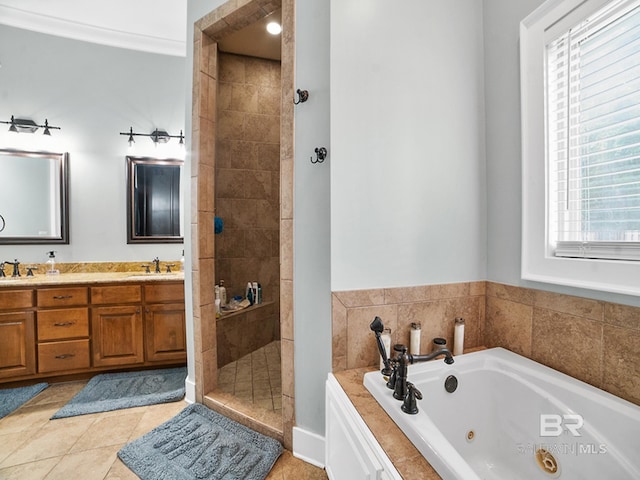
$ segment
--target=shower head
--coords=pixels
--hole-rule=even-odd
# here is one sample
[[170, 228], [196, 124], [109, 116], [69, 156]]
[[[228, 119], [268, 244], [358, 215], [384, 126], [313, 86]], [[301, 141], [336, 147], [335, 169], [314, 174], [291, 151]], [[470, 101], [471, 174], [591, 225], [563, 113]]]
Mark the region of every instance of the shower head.
[[384, 326], [380, 317], [376, 316], [370, 325], [370, 329], [374, 332], [380, 334], [384, 331]]

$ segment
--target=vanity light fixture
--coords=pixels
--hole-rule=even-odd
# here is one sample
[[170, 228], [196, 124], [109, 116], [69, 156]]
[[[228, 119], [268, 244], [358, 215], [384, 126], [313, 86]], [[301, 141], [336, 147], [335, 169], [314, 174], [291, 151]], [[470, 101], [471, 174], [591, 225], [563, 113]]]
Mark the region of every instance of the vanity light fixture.
[[40, 128], [44, 128], [43, 134], [49, 136], [51, 135], [50, 129], [60, 129], [60, 127], [52, 126], [48, 124], [48, 120], [46, 118], [44, 125], [36, 124], [33, 120], [29, 119], [17, 119], [12, 115], [10, 121], [0, 121], [0, 123], [6, 124], [10, 124], [9, 130], [10, 132], [19, 133], [34, 133]]
[[172, 138], [179, 138], [179, 145], [184, 145], [184, 137], [182, 129], [179, 135], [172, 135], [168, 134], [165, 130], [161, 130], [157, 128], [152, 132], [148, 134], [142, 133], [137, 133], [133, 131], [131, 126], [129, 132], [120, 132], [120, 135], [127, 135], [129, 145], [131, 146], [135, 143], [134, 136], [141, 136], [150, 137], [154, 144], [162, 143], [166, 143]]

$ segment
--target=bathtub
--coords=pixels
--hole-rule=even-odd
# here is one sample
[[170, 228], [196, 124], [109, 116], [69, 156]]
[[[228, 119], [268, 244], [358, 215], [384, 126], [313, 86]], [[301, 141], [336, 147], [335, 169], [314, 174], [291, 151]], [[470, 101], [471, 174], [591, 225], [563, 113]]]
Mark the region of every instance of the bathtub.
[[[604, 479], [609, 480], [640, 479], [640, 407], [505, 349], [495, 348], [454, 357], [455, 363], [447, 366], [441, 359], [409, 366], [408, 380], [416, 386], [423, 396], [418, 402], [419, 412], [413, 416], [401, 411], [402, 402], [394, 399], [381, 374], [374, 371], [365, 375], [363, 384], [443, 479], [473, 480], [478, 479]], [[450, 394], [445, 388], [445, 380], [452, 375], [457, 379], [457, 389]]]

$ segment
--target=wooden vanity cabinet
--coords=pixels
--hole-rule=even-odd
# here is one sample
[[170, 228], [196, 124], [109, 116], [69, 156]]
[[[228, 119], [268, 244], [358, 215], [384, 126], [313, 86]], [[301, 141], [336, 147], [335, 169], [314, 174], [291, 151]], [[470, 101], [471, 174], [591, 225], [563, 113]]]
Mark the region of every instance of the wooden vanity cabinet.
[[33, 374], [36, 370], [35, 337], [34, 315], [33, 311], [34, 301], [34, 294], [32, 289], [2, 290], [0, 292], [0, 379], [23, 376]]
[[37, 341], [38, 373], [64, 372], [87, 369], [91, 366], [90, 351], [88, 301], [88, 287], [61, 287], [59, 288], [39, 288], [36, 293], [37, 301]]
[[34, 374], [36, 370], [35, 337], [33, 302], [33, 289], [23, 290], [0, 290], [0, 379], [24, 376]]
[[151, 362], [168, 361], [186, 361], [186, 329], [184, 299], [184, 287], [182, 283], [170, 283], [168, 284], [148, 284], [144, 286], [145, 300], [144, 320], [145, 324], [145, 347], [146, 359]]
[[93, 367], [132, 365], [144, 363], [144, 349], [142, 303], [142, 290], [140, 285], [116, 285], [112, 286], [105, 286], [91, 287], [91, 299], [92, 305], [91, 320], [93, 363]]
[[186, 328], [184, 302], [184, 285], [182, 281], [164, 282], [119, 283], [49, 286], [44, 285], [27, 288], [0, 287], [0, 383], [136, 367], [168, 366], [186, 363]]

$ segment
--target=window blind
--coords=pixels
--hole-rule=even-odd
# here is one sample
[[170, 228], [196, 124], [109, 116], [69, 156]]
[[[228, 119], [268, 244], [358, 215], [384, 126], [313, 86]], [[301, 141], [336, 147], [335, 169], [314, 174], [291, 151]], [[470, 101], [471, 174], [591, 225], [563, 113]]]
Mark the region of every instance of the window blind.
[[548, 241], [555, 256], [640, 260], [640, 1], [620, 0], [612, 2], [546, 45], [546, 125]]

